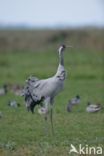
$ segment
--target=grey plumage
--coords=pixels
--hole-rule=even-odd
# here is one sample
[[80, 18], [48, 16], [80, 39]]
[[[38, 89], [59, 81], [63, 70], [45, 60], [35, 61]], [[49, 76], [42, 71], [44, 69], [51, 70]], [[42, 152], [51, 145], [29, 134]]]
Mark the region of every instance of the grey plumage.
[[36, 83], [38, 84], [34, 86], [34, 85], [36, 82], [36, 81], [40, 80], [37, 78], [32, 76], [30, 77], [26, 80], [26, 84], [24, 89], [23, 94], [25, 98], [25, 102], [26, 104], [27, 110], [32, 112], [33, 113], [34, 113], [34, 109], [36, 105], [42, 105], [42, 103], [44, 99], [43, 95], [42, 97], [32, 93], [33, 91], [33, 89], [35, 89], [39, 87], [39, 83]]
[[[24, 90], [24, 94], [26, 106], [27, 107], [33, 112], [35, 106], [37, 105], [41, 105], [41, 107], [46, 108], [43, 110], [50, 110], [50, 117], [52, 126], [52, 130], [53, 128], [52, 113], [54, 100], [55, 96], [62, 90], [64, 85], [64, 81], [66, 77], [66, 72], [64, 66], [64, 62], [63, 53], [65, 49], [65, 45], [61, 45], [59, 48], [59, 65], [57, 71], [55, 75], [47, 79], [43, 79], [41, 80], [36, 77], [30, 77], [26, 80], [26, 84]], [[45, 118], [46, 120], [47, 116], [47, 112]]]

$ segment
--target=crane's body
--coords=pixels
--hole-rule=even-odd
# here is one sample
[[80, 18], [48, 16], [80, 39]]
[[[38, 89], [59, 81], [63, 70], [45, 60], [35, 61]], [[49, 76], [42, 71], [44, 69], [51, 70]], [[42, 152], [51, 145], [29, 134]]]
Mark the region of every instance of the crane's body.
[[[59, 65], [57, 71], [55, 75], [47, 79], [43, 79], [41, 80], [35, 77], [31, 77], [26, 81], [26, 85], [24, 95], [27, 100], [24, 100], [27, 102], [29, 98], [30, 103], [28, 103], [28, 106], [34, 103], [34, 107], [38, 104], [41, 102], [39, 101], [43, 102], [42, 108], [43, 107], [47, 110], [43, 112], [48, 112], [49, 106], [52, 106], [50, 107], [51, 109], [51, 124], [52, 122], [52, 110], [53, 106], [54, 98], [63, 88], [64, 84], [64, 81], [66, 77], [66, 72], [64, 66], [64, 61], [63, 54], [65, 47], [65, 45], [61, 45], [63, 46], [60, 46], [59, 51]], [[42, 112], [41, 110], [40, 112]], [[42, 99], [44, 100], [41, 100]], [[47, 116], [47, 113], [46, 114]]]
[[59, 78], [54, 77], [44, 80], [40, 80], [40, 81], [36, 83], [36, 87], [38, 84], [38, 90], [34, 85], [33, 92], [33, 96], [34, 98], [34, 94], [41, 97], [44, 96], [45, 98], [49, 97], [52, 98], [56, 96], [58, 92], [60, 92], [63, 87], [63, 82], [61, 82], [57, 79]]
[[62, 70], [59, 72], [61, 73], [59, 73], [54, 76], [50, 78], [41, 80], [37, 80], [33, 85], [32, 92], [32, 96], [34, 100], [35, 100], [35, 99], [34, 95], [40, 98], [43, 97], [47, 98], [48, 97], [53, 98], [63, 89], [65, 77], [65, 69], [64, 71], [62, 67]]

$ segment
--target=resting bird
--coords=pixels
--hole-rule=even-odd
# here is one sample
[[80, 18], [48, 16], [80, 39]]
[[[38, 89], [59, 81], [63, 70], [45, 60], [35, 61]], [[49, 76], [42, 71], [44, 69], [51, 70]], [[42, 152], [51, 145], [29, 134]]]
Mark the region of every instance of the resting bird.
[[78, 94], [77, 96], [73, 98], [70, 100], [69, 101], [67, 105], [67, 111], [70, 112], [71, 112], [73, 106], [79, 104], [80, 104], [80, 96]]
[[8, 102], [8, 106], [15, 108], [20, 107], [20, 105], [17, 101], [13, 100]]
[[3, 116], [3, 114], [0, 110], [0, 118], [4, 117]]
[[20, 96], [21, 96], [23, 88], [24, 87], [18, 84], [14, 84], [11, 89], [12, 89], [12, 91], [15, 95]]
[[0, 88], [0, 96], [5, 95], [7, 94], [8, 90], [7, 89], [7, 85], [5, 84], [4, 83], [3, 87]]
[[101, 104], [97, 103], [99, 104], [91, 104], [89, 101], [87, 105], [86, 111], [91, 113], [100, 111], [102, 108]]
[[[52, 133], [53, 131], [53, 123], [52, 116], [54, 99], [57, 94], [61, 91], [63, 90], [64, 83], [66, 76], [66, 72], [64, 66], [64, 51], [66, 47], [65, 45], [61, 45], [59, 48], [59, 65], [57, 71], [55, 75], [47, 79], [43, 79], [41, 80], [35, 77], [29, 77], [26, 83], [24, 90], [24, 94], [25, 98], [26, 106], [27, 107], [31, 110], [31, 106], [33, 110], [35, 106], [40, 104], [42, 108], [39, 112], [40, 114], [45, 113], [45, 120], [47, 120], [47, 117], [49, 113], [50, 115], [51, 124], [52, 128]], [[42, 111], [42, 110], [46, 110], [47, 111]]]

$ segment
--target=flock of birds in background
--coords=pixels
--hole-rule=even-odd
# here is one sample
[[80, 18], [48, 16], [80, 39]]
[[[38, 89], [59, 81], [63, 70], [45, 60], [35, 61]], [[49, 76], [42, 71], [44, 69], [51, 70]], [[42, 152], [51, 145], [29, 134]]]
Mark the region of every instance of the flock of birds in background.
[[[32, 112], [33, 114], [35, 106], [39, 105], [41, 107], [38, 109], [38, 113], [42, 115], [42, 113], [46, 122], [47, 119], [49, 115], [50, 117], [50, 119], [52, 128], [52, 132], [54, 132], [53, 123], [53, 111], [54, 99], [57, 95], [59, 92], [63, 90], [64, 82], [66, 78], [66, 71], [64, 67], [64, 51], [67, 47], [65, 45], [61, 45], [59, 48], [59, 63], [58, 68], [55, 75], [47, 79], [43, 79], [41, 80], [36, 77], [34, 77], [32, 76], [27, 79], [24, 87], [19, 85], [8, 85], [4, 84], [3, 87], [0, 88], [0, 96], [6, 95], [8, 92], [8, 90], [11, 90], [15, 95], [20, 96], [24, 96], [25, 102], [25, 103], [27, 110]], [[81, 99], [79, 95], [75, 95], [77, 96], [68, 101], [68, 103], [66, 107], [67, 112], [72, 112], [73, 107], [80, 104], [81, 103]], [[101, 104], [95, 104], [88, 102], [86, 109], [86, 111], [91, 113], [100, 111], [103, 108]], [[9, 101], [8, 102], [8, 106], [15, 108], [22, 106], [15, 100], [11, 100]], [[3, 115], [2, 112], [0, 112], [0, 119]], [[68, 47], [70, 47], [69, 45]]]
[[[10, 92], [11, 91], [12, 91], [14, 95], [18, 96], [22, 96], [23, 88], [23, 86], [17, 85], [12, 85], [10, 88], [10, 85], [5, 85], [7, 84], [3, 85], [3, 87], [0, 87], [0, 96], [5, 96], [8, 92], [8, 87]], [[80, 105], [81, 101], [81, 99], [79, 95], [76, 95], [74, 98], [70, 99], [66, 105], [66, 111], [70, 113], [70, 112], [74, 111], [72, 110], [76, 105]], [[95, 103], [88, 102], [86, 108], [86, 112], [90, 112], [91, 113], [97, 112], [101, 110], [102, 110], [103, 106], [99, 103], [93, 104]], [[16, 109], [22, 105], [18, 102], [19, 101], [13, 99], [13, 100], [8, 101], [7, 104], [9, 106], [13, 108], [17, 108]], [[38, 113], [41, 114], [45, 114], [47, 110], [44, 109], [44, 107], [40, 108], [42, 109], [38, 109]], [[27, 110], [32, 112], [33, 114], [34, 112], [34, 111], [31, 106], [31, 109], [27, 108]], [[0, 110], [0, 118], [2, 118], [3, 114]]]
[[[10, 85], [8, 85], [4, 84], [1, 88], [0, 86], [0, 96], [5, 96], [8, 92], [8, 87], [10, 92], [11, 90], [13, 94], [17, 96], [22, 96], [23, 90], [23, 86], [17, 85], [11, 85], [11, 88]], [[68, 112], [72, 112], [74, 106], [75, 107], [76, 105], [80, 105], [81, 101], [81, 99], [79, 95], [76, 95], [76, 96], [69, 100], [67, 104], [66, 105], [66, 111]], [[92, 113], [97, 112], [101, 110], [102, 110], [103, 106], [99, 103], [95, 103], [97, 104], [89, 102], [88, 101], [86, 108], [86, 112], [88, 112]], [[21, 105], [18, 101], [13, 99], [13, 100], [8, 101], [7, 104], [9, 106], [13, 108], [17, 108], [21, 106]], [[40, 114], [44, 114], [48, 111], [47, 110], [43, 108], [45, 107], [41, 107], [41, 109], [38, 109], [38, 113]], [[34, 105], [33, 107], [29, 108], [27, 106], [27, 110], [32, 112], [33, 114], [34, 112], [34, 108], [33, 110]], [[0, 119], [3, 115], [3, 114], [0, 110]]]
[[[12, 91], [14, 95], [18, 96], [22, 96], [23, 90], [23, 86], [17, 85], [11, 85], [11, 88], [10, 85], [8, 85], [4, 84], [1, 88], [0, 86], [0, 96], [5, 96], [8, 92], [8, 87], [10, 92], [11, 91]], [[76, 95], [74, 98], [70, 99], [66, 105], [66, 111], [68, 112], [72, 112], [73, 107], [80, 104], [81, 103], [81, 99], [79, 95]], [[89, 102], [87, 103], [86, 112], [90, 112], [94, 113], [92, 112], [97, 112], [101, 110], [103, 108], [101, 104], [99, 103], [94, 104], [94, 103]], [[12, 107], [17, 108], [21, 106], [22, 105], [18, 102], [16, 101], [18, 100], [11, 100], [7, 102], [7, 105]], [[40, 109], [38, 110], [39, 114], [43, 114], [41, 113], [46, 111], [44, 109], [43, 107], [40, 111]], [[27, 110], [32, 112], [33, 114], [34, 112], [34, 111], [31, 107], [31, 109], [27, 107]]]

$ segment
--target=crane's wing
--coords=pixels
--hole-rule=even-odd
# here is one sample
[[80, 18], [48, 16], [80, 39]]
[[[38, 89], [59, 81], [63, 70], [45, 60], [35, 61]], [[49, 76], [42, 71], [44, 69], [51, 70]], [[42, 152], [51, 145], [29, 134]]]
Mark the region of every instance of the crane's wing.
[[[30, 96], [35, 101], [39, 100], [37, 99], [38, 97], [36, 98], [34, 93], [34, 96], [33, 96], [33, 89], [38, 87], [38, 84], [39, 84], [39, 79], [37, 77], [33, 77], [33, 76], [30, 77], [26, 80], [25, 86], [24, 86], [24, 91], [23, 92], [24, 92], [24, 95], [26, 97]], [[34, 98], [33, 97], [34, 97]]]
[[31, 78], [30, 76], [29, 78], [26, 82], [25, 89], [26, 94], [30, 94], [32, 97], [34, 101], [40, 100], [43, 96], [44, 98], [49, 97], [51, 97], [49, 96], [53, 97], [57, 95], [59, 91], [60, 92], [63, 88], [63, 81], [59, 80], [56, 76], [54, 76], [47, 79], [45, 79], [39, 80], [38, 78], [34, 77]]
[[37, 89], [40, 83], [40, 80], [38, 78], [34, 77], [29, 77], [26, 81], [26, 83], [23, 91], [23, 95], [25, 98], [25, 103], [28, 110], [31, 110], [32, 114], [34, 111], [35, 106], [40, 104], [41, 106], [44, 100], [44, 97], [42, 96], [39, 95], [41, 94], [37, 94]]
[[43, 81], [38, 79], [37, 77], [32, 77], [34, 76], [30, 77], [26, 80], [26, 83], [24, 89], [24, 94], [25, 98], [28, 97], [26, 98], [30, 97], [34, 102], [38, 102], [42, 100], [40, 99], [43, 99], [43, 95], [41, 93], [42, 88], [46, 85], [46, 82]]

